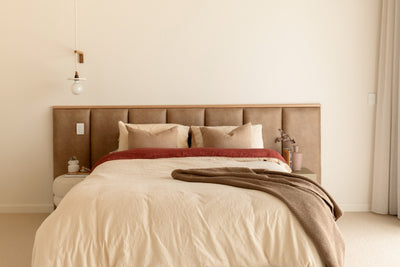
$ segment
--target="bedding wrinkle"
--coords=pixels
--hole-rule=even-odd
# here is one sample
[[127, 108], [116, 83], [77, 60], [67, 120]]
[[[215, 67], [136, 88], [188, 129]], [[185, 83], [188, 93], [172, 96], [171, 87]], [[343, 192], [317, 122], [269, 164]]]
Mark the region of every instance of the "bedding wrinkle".
[[[262, 257], [265, 257], [266, 262], [269, 262], [268, 258], [260, 246], [256, 245], [262, 242], [261, 238], [263, 234], [259, 232], [259, 228], [257, 226], [265, 222], [265, 214], [261, 212], [257, 217], [256, 214], [255, 208], [257, 204], [255, 199], [249, 198], [248, 200], [251, 204], [251, 208], [246, 211], [248, 212], [243, 215], [248, 219], [244, 220], [245, 224], [246, 232], [252, 233], [249, 235], [243, 235], [242, 239], [245, 241], [243, 245], [244, 247], [246, 243], [250, 245], [249, 250], [254, 253], [253, 257], [254, 259]], [[241, 225], [239, 225], [243, 222], [238, 221], [237, 233], [243, 233]]]
[[[206, 195], [194, 193], [192, 197], [188, 197], [194, 200], [193, 205], [195, 209], [195, 219], [198, 224], [191, 227], [189, 235], [190, 235], [193, 241], [193, 247], [195, 254], [199, 255], [198, 259], [207, 259], [207, 262], [210, 262], [214, 264], [228, 260], [225, 254], [223, 249], [220, 245], [214, 231], [213, 231], [215, 227], [218, 227], [218, 222], [213, 218], [212, 214], [212, 210], [214, 201], [211, 202], [208, 200]], [[198, 264], [202, 267], [202, 263], [199, 260]], [[218, 232], [219, 228], [216, 232]], [[217, 261], [214, 259], [218, 259]]]
[[[215, 225], [208, 223], [212, 221], [210, 217], [206, 217], [208, 213], [206, 209], [212, 209], [212, 204], [207, 200], [207, 196], [200, 194], [194, 193], [196, 194], [189, 194], [189, 198], [193, 199], [193, 205], [195, 209], [195, 213], [196, 215], [195, 220], [200, 224], [190, 228], [191, 229], [189, 234], [192, 240], [192, 243], [195, 254], [199, 254], [201, 256], [196, 258], [202, 259], [207, 259], [207, 262], [214, 262], [216, 265], [215, 258], [219, 258], [217, 262], [222, 262], [226, 260], [226, 256], [224, 254], [222, 249], [219, 245], [215, 235], [212, 230]], [[201, 261], [197, 261], [198, 266], [202, 266]]]
[[151, 204], [147, 195], [143, 195], [145, 196], [140, 199], [143, 205], [142, 213], [137, 215], [142, 217], [143, 221], [142, 226], [138, 229], [141, 230], [139, 239], [135, 241], [142, 244], [138, 246], [139, 251], [141, 251], [141, 255], [146, 256], [143, 258], [143, 262], [138, 262], [143, 266], [150, 266], [155, 263], [153, 263], [154, 258], [149, 255], [148, 252], [153, 250], [157, 250], [156, 244], [154, 243], [152, 235], [146, 235], [145, 233], [149, 232], [153, 233], [151, 222], [152, 222], [151, 213]]

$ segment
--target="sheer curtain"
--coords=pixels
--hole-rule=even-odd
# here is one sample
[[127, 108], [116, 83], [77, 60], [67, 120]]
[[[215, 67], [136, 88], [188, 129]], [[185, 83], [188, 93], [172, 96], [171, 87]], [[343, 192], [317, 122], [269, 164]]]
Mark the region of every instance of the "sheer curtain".
[[379, 57], [377, 99], [375, 135], [375, 149], [373, 167], [372, 202], [372, 211], [379, 213], [397, 215], [400, 219], [400, 120], [399, 92], [400, 88], [399, 83], [400, 70], [399, 66], [400, 60], [400, 0], [383, 0], [382, 7], [381, 32]]

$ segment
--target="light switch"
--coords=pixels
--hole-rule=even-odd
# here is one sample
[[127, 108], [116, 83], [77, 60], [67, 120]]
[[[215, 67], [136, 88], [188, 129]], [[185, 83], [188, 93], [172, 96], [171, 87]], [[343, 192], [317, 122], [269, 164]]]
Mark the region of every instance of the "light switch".
[[76, 123], [76, 134], [79, 135], [84, 135], [84, 123]]
[[375, 105], [376, 103], [376, 93], [368, 93], [368, 104], [371, 105]]

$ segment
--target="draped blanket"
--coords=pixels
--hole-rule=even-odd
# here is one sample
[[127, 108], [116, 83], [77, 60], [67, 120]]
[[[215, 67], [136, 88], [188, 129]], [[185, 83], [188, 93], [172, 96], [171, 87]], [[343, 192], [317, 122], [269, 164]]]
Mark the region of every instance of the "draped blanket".
[[177, 169], [172, 172], [172, 178], [180, 180], [190, 182], [212, 183], [221, 184], [266, 192], [276, 197], [285, 203], [295, 216], [313, 241], [322, 259], [328, 267], [340, 267], [344, 266], [344, 256], [345, 246], [343, 238], [335, 222], [343, 213], [331, 196], [319, 185], [313, 181], [304, 177], [288, 173], [270, 171], [263, 169], [253, 169], [238, 167], [227, 167], [225, 168], [187, 169]]

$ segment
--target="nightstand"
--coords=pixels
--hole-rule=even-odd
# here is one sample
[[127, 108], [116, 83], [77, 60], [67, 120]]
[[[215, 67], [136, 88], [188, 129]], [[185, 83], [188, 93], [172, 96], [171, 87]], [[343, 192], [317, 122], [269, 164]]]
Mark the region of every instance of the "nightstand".
[[71, 188], [80, 182], [84, 180], [84, 178], [89, 174], [65, 174], [57, 177], [53, 182], [53, 202], [55, 206], [58, 206], [61, 201]]
[[293, 174], [300, 175], [310, 179], [318, 183], [317, 174], [308, 169], [309, 168], [303, 167], [302, 169], [298, 171], [294, 171]]

